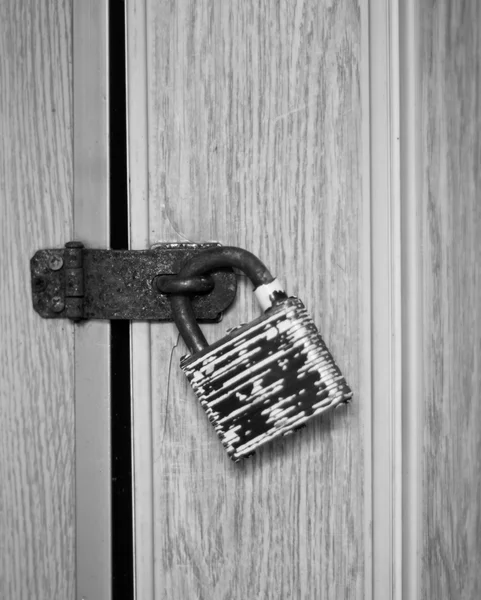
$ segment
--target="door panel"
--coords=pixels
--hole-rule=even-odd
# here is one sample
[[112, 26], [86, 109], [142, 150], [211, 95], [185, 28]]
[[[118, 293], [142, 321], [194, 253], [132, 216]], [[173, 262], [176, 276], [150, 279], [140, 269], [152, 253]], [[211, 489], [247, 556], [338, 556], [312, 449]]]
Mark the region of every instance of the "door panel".
[[[365, 205], [361, 167], [363, 160], [361, 93], [361, 7], [345, 0], [332, 6], [326, 2], [169, 2], [147, 1], [147, 80], [149, 241], [218, 241], [247, 248], [260, 256], [285, 283], [289, 292], [303, 298], [355, 393], [354, 403], [309, 426], [305, 431], [264, 449], [244, 464], [231, 464], [179, 368], [179, 359], [187, 351], [173, 325], [154, 325], [151, 329], [151, 359], [153, 466], [153, 543], [155, 558], [155, 598], [362, 598], [364, 587], [363, 398], [361, 332], [364, 311], [361, 274]], [[242, 277], [237, 300], [220, 325], [204, 327], [209, 340], [220, 336], [230, 327], [259, 315], [249, 284]], [[137, 178], [140, 165], [134, 159], [132, 176]]]
[[1, 276], [0, 319], [0, 597], [6, 599], [55, 598], [72, 599], [75, 594], [75, 486], [74, 471], [73, 326], [65, 321], [43, 321], [31, 308], [29, 259], [38, 248], [61, 246], [72, 236], [72, 13], [70, 1], [52, 3], [47, 0], [16, 0], [0, 4], [0, 272]]

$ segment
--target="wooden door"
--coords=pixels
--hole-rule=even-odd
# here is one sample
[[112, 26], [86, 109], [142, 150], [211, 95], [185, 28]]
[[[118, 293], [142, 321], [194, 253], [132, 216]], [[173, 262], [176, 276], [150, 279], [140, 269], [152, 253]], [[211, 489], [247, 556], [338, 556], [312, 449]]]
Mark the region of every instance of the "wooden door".
[[[476, 368], [479, 343], [479, 227], [475, 159], [478, 155], [479, 87], [475, 3], [467, 1], [450, 10], [448, 2], [270, 2], [262, 3], [138, 1], [128, 9], [128, 58], [132, 245], [140, 248], [159, 241], [214, 240], [250, 248], [284, 278], [288, 290], [304, 299], [355, 392], [353, 404], [240, 466], [230, 464], [176, 365], [186, 350], [174, 327], [133, 325], [133, 391], [137, 594], [141, 597], [198, 598], [474, 598], [480, 595], [476, 564], [479, 559], [479, 474], [475, 457], [479, 444], [479, 375]], [[220, 326], [205, 327], [210, 339], [257, 313], [248, 285], [243, 280], [236, 304]], [[463, 400], [453, 408], [453, 395]]]
[[[363, 168], [368, 150], [362, 129], [367, 117], [361, 94], [364, 31], [368, 4], [317, 2], [161, 2], [133, 2], [128, 12], [130, 153], [132, 241], [139, 248], [161, 241], [215, 241], [247, 248], [262, 258], [285, 283], [288, 291], [303, 298], [355, 392], [354, 401], [299, 434], [266, 449], [244, 464], [231, 464], [179, 368], [179, 359], [187, 350], [174, 325], [133, 326], [134, 401], [138, 595], [142, 598], [363, 598], [365, 585], [366, 533], [364, 470], [366, 400], [368, 393], [366, 328], [366, 258], [369, 210]], [[204, 327], [208, 339], [219, 338], [228, 328], [259, 315], [249, 282], [241, 278], [237, 300], [220, 325]]]
[[70, 2], [33, 1], [1, 2], [0, 11], [0, 269], [1, 277], [0, 320], [0, 597], [7, 599], [48, 598], [73, 598], [75, 593], [75, 506], [73, 370], [74, 362], [74, 334], [72, 325], [61, 321], [51, 323], [38, 318], [31, 307], [29, 261], [36, 248], [62, 245], [72, 230], [72, 74], [71, 70], [72, 14]]
[[[136, 598], [165, 598], [361, 598], [377, 600], [470, 600], [480, 597], [480, 339], [480, 149], [479, 4], [472, 0], [341, 1], [245, 2], [133, 0], [127, 4], [129, 155], [132, 247], [144, 248], [158, 241], [215, 240], [252, 249], [304, 300], [355, 392], [353, 403], [241, 465], [230, 464], [177, 366], [185, 349], [173, 325], [132, 324], [132, 355], [135, 571]], [[108, 1], [11, 0], [0, 4], [0, 274], [0, 598], [111, 598], [109, 324], [43, 321], [30, 307], [29, 259], [37, 248], [61, 246], [75, 235], [91, 246], [108, 246]], [[226, 329], [259, 313], [247, 282], [241, 278], [238, 299], [221, 324], [204, 328], [210, 340], [221, 336]]]

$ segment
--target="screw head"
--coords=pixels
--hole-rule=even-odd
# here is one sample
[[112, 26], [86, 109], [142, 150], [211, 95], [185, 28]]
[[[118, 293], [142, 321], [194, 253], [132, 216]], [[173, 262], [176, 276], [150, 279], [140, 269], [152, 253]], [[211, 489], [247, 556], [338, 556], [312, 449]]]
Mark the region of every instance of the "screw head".
[[62, 268], [63, 264], [63, 259], [58, 255], [54, 254], [49, 257], [48, 261], [48, 265], [51, 270], [56, 271]]
[[61, 312], [64, 310], [65, 306], [64, 302], [60, 296], [55, 296], [53, 297], [52, 298], [52, 310], [57, 313]]
[[82, 242], [76, 241], [69, 241], [71, 242], [67, 242], [65, 245], [66, 248], [84, 248], [84, 244]]

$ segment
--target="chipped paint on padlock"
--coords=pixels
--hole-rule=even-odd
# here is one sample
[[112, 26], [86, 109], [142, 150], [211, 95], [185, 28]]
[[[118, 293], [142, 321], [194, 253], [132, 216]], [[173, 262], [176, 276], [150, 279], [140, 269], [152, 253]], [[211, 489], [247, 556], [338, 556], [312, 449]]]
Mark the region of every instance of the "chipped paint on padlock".
[[230, 457], [235, 461], [248, 456], [262, 445], [280, 436], [286, 436], [302, 427], [312, 418], [350, 400], [352, 393], [301, 301], [292, 297], [277, 305], [253, 322], [236, 329], [224, 338], [201, 352], [183, 359], [180, 364]]
[[183, 266], [179, 276], [200, 275], [214, 266], [229, 265], [242, 269], [254, 283], [256, 296], [265, 313], [250, 323], [233, 328], [220, 340], [209, 346], [195, 321], [186, 296], [172, 297], [174, 319], [192, 354], [181, 359], [181, 367], [231, 459], [237, 461], [253, 454], [259, 447], [281, 436], [286, 436], [303, 427], [309, 420], [352, 399], [352, 392], [301, 301], [294, 297], [288, 298], [280, 286], [260, 260], [246, 250], [230, 247], [205, 250]]

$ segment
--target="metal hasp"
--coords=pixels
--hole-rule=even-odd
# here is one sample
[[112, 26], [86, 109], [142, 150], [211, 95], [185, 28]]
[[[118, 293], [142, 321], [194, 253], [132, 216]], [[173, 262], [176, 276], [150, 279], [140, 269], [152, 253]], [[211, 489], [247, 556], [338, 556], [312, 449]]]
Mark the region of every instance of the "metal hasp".
[[199, 293], [191, 296], [194, 313], [200, 321], [218, 321], [235, 298], [237, 286], [236, 277], [231, 268], [220, 268], [213, 270], [205, 277], [177, 279], [171, 277], [178, 274], [185, 263], [201, 250], [221, 245], [214, 243], [199, 244], [189, 243], [171, 243], [159, 244], [148, 250], [109, 250], [85, 248], [81, 242], [68, 242], [64, 249], [46, 249], [37, 251], [31, 260], [32, 295], [34, 308], [43, 318], [69, 318], [75, 321], [90, 319], [113, 319], [171, 321], [173, 317], [168, 293]]

